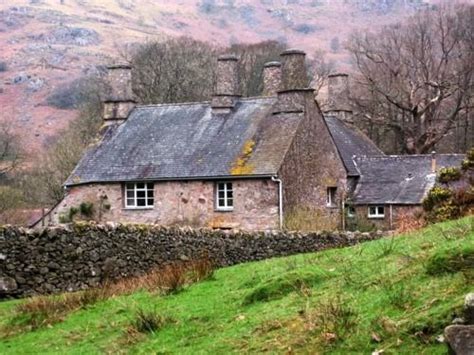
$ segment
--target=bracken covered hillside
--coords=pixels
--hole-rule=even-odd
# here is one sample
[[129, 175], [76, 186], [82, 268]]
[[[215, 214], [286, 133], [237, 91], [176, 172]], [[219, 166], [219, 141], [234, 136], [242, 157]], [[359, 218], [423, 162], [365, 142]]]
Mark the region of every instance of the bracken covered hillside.
[[[96, 66], [108, 62], [129, 44], [153, 39], [185, 35], [222, 45], [237, 42], [253, 42], [269, 39], [286, 41], [289, 46], [303, 48], [310, 54], [317, 49], [324, 49], [337, 62], [339, 68], [347, 68], [348, 58], [343, 49], [343, 42], [352, 31], [368, 27], [373, 28], [405, 17], [434, 1], [420, 0], [361, 0], [347, 1], [317, 0], [179, 0], [173, 1], [127, 0], [13, 0], [0, 2], [0, 103], [2, 119], [12, 118], [30, 153], [36, 153], [49, 145], [56, 135], [75, 115], [75, 111], [70, 109], [81, 99], [74, 96], [74, 79], [97, 70]], [[59, 92], [66, 95], [53, 96]]]

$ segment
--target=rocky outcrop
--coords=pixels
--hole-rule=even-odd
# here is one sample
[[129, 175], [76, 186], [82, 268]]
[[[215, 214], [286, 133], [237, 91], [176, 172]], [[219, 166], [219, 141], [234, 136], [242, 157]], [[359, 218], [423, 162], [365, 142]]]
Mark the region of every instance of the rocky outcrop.
[[76, 225], [39, 230], [29, 230], [11, 227], [5, 227], [0, 230], [0, 278], [8, 281], [14, 280], [17, 285], [14, 295], [23, 296], [35, 294], [46, 294], [78, 290], [99, 285], [106, 280], [116, 280], [121, 278], [140, 275], [152, 269], [175, 261], [202, 258], [210, 258], [218, 267], [275, 257], [352, 245], [381, 237], [381, 233], [367, 233], [317, 232], [304, 234], [292, 232], [251, 233], [245, 232], [228, 232], [206, 229], [172, 228], [142, 225], [114, 225], [74, 224]]
[[456, 323], [445, 328], [444, 335], [445, 340], [451, 353], [458, 355], [474, 355], [474, 349], [474, 293], [470, 293], [465, 297], [463, 318], [457, 318]]

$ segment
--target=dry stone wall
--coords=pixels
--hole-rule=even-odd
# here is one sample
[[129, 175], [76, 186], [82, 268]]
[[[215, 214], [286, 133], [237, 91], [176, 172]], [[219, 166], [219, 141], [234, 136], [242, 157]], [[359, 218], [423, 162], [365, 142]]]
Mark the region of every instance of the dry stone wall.
[[13, 227], [3, 227], [0, 231], [0, 297], [11, 296], [21, 297], [36, 294], [46, 294], [79, 290], [97, 286], [106, 280], [113, 280], [142, 274], [152, 269], [171, 262], [195, 259], [204, 257], [209, 258], [219, 267], [269, 258], [351, 245], [381, 237], [381, 233], [332, 233], [316, 232], [307, 234], [284, 232], [259, 233], [231, 232], [204, 229], [170, 228], [140, 225], [112, 225], [76, 224], [62, 227], [48, 228], [41, 230], [29, 230]]

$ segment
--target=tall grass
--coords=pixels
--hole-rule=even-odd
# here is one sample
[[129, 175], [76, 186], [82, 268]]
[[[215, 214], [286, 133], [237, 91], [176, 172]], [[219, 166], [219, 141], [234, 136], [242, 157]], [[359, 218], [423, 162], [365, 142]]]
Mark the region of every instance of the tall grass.
[[28, 330], [33, 330], [60, 322], [69, 314], [115, 296], [127, 295], [141, 289], [153, 292], [157, 292], [164, 295], [178, 292], [188, 285], [212, 277], [214, 270], [213, 263], [205, 259], [171, 264], [152, 271], [144, 275], [107, 283], [102, 287], [74, 293], [67, 293], [56, 296], [38, 296], [30, 298], [16, 306], [15, 313], [7, 329], [3, 329], [3, 333], [9, 334]]

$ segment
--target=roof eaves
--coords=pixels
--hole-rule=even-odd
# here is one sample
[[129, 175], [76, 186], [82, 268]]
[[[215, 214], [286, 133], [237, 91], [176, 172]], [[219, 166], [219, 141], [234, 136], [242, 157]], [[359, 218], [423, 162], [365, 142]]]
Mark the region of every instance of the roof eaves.
[[244, 175], [232, 175], [210, 176], [204, 176], [182, 177], [171, 177], [149, 178], [137, 179], [109, 180], [91, 180], [82, 182], [65, 184], [64, 187], [70, 187], [86, 185], [93, 184], [108, 184], [129, 182], [138, 181], [155, 181], [159, 182], [170, 181], [198, 181], [207, 180], [211, 181], [222, 180], [250, 179], [269, 178], [276, 176], [276, 173], [262, 173], [264, 174]]

